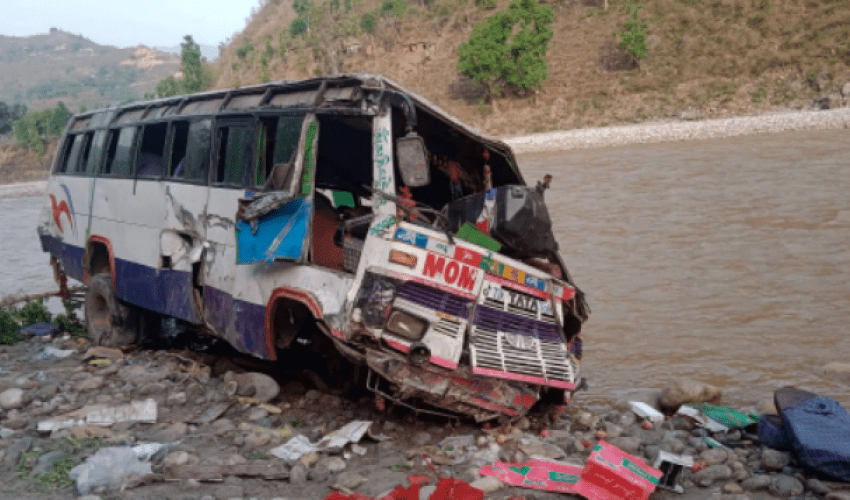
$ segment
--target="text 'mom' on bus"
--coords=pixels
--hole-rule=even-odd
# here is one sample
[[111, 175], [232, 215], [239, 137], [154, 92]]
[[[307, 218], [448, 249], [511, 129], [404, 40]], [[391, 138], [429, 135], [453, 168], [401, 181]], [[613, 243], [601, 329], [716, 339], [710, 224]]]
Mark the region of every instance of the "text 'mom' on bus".
[[436, 411], [474, 416], [477, 420], [524, 415], [539, 400], [563, 402], [577, 387], [581, 355], [581, 327], [590, 311], [560, 257], [543, 197], [550, 177], [532, 187], [525, 184], [509, 146], [469, 128], [424, 99], [377, 75], [345, 75], [294, 82], [282, 82], [141, 102], [78, 114], [68, 124], [55, 157], [38, 231], [58, 276], [80, 280], [87, 285], [85, 323], [91, 340], [100, 345], [131, 345], [159, 332], [162, 324], [176, 325], [227, 341], [235, 350], [291, 368], [312, 370], [337, 387], [358, 378], [381, 398]]

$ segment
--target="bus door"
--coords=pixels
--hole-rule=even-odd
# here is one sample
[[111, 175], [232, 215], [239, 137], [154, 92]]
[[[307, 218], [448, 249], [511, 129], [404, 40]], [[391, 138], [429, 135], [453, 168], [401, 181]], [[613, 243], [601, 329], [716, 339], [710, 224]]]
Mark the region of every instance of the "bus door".
[[207, 239], [209, 243], [204, 269], [204, 298], [207, 322], [238, 349], [260, 355], [267, 355], [264, 334], [265, 307], [275, 283], [269, 276], [278, 268], [274, 261], [304, 262], [307, 258], [315, 165], [315, 149], [319, 125], [314, 116], [305, 121], [303, 113], [291, 114], [221, 119], [216, 122], [213, 175], [208, 206]]

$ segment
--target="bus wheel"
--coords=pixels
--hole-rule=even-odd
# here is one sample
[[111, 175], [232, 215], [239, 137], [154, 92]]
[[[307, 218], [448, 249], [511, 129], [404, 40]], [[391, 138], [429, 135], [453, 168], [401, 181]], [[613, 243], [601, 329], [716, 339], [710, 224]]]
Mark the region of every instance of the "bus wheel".
[[85, 302], [85, 315], [86, 329], [90, 340], [94, 345], [111, 346], [117, 346], [133, 344], [137, 339], [137, 330], [134, 323], [133, 312], [132, 308], [121, 303], [115, 295], [110, 274], [103, 273], [92, 276], [89, 281]]

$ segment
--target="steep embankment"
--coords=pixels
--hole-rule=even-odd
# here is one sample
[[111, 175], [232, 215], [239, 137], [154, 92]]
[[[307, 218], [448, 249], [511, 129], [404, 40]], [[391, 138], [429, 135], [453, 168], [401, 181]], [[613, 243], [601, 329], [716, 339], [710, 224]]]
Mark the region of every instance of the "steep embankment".
[[[493, 11], [472, 0], [438, 0], [407, 3], [402, 16], [380, 11], [399, 2], [393, 0], [350, 2], [334, 10], [331, 0], [313, 0], [310, 32], [292, 37], [289, 33], [290, 23], [297, 17], [290, 0], [266, 1], [220, 56], [218, 87], [238, 86], [267, 80], [303, 78], [331, 72], [374, 72], [384, 74], [425, 95], [464, 120], [498, 136], [669, 118], [696, 119], [756, 113], [776, 109], [847, 106], [847, 96], [840, 93], [850, 78], [850, 0], [815, 2], [804, 0], [646, 0], [638, 17], [647, 24], [649, 55], [635, 70], [617, 70], [616, 44], [633, 2], [612, 0], [606, 8], [595, 0], [553, 2], [554, 32], [546, 58], [550, 73], [539, 92], [527, 98], [502, 97], [488, 105], [457, 69], [458, 47], [467, 40], [476, 23], [508, 5], [510, 0], [497, 0]], [[367, 34], [361, 22], [365, 13], [376, 14], [375, 30]]]

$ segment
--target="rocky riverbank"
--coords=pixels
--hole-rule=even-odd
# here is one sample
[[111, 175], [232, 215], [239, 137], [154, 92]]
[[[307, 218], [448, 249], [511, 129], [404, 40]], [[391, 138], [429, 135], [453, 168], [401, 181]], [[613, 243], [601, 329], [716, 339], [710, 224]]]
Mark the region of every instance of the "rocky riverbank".
[[[711, 447], [704, 431], [680, 415], [652, 425], [618, 403], [596, 414], [583, 408], [580, 392], [571, 405], [500, 426], [422, 416], [396, 406], [378, 412], [373, 397], [365, 392], [336, 395], [319, 392], [300, 380], [243, 370], [228, 357], [186, 350], [118, 350], [91, 347], [85, 340], [67, 336], [61, 338], [35, 337], [0, 350], [0, 498], [64, 498], [86, 495], [90, 498], [211, 499], [250, 498], [323, 499], [335, 489], [378, 497], [407, 482], [410, 475], [428, 475], [433, 486], [438, 474], [466, 481], [486, 492], [485, 499], [561, 499], [570, 495], [506, 486], [497, 479], [478, 475], [482, 465], [495, 461], [522, 462], [533, 456], [582, 465], [600, 438], [652, 464], [660, 451], [692, 456], [698, 466], [683, 473], [684, 495], [658, 489], [652, 499], [724, 498], [741, 500], [780, 497], [850, 500], [850, 485], [815, 479], [796, 467], [792, 455], [763, 448], [753, 436], [737, 430], [713, 436], [726, 446]], [[313, 442], [353, 421], [372, 421], [371, 429], [357, 444], [334, 450], [306, 453], [294, 461], [278, 458], [280, 446], [299, 434]], [[696, 394], [717, 401], [721, 396], [718, 389], [686, 382], [659, 392], [662, 407]], [[423, 487], [422, 499], [432, 489]]]

